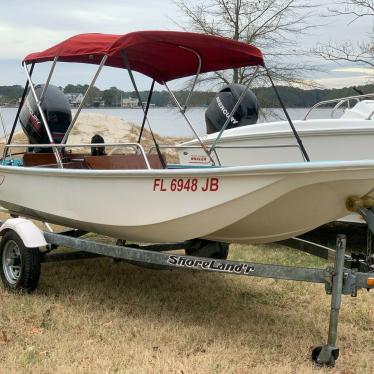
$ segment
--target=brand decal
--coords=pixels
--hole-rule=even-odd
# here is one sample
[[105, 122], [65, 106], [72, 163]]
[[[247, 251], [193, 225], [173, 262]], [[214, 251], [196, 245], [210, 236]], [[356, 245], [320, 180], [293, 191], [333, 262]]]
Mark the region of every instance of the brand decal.
[[198, 155], [191, 155], [190, 157], [190, 161], [188, 162], [192, 163], [205, 164], [210, 163], [210, 159], [206, 156]]
[[197, 269], [201, 269], [224, 272], [228, 273], [241, 274], [248, 274], [255, 271], [255, 267], [249, 264], [243, 263], [229, 263], [213, 259], [209, 260], [192, 259], [188, 257], [174, 255], [170, 255], [167, 261], [168, 264], [181, 267], [188, 268]]
[[207, 192], [215, 192], [219, 190], [219, 178], [206, 178], [205, 180], [201, 180], [194, 178], [182, 178], [176, 179], [166, 180], [162, 178], [155, 178], [153, 181], [153, 191], [166, 192], [180, 192], [184, 191], [189, 192], [194, 192], [198, 191]]
[[25, 103], [27, 108], [29, 112], [29, 117], [27, 121], [28, 121], [36, 132], [39, 132], [42, 126], [39, 120], [35, 114], [34, 114], [29, 100], [27, 99]]
[[30, 115], [28, 121], [34, 129], [36, 131], [40, 131], [41, 127], [41, 124], [38, 119], [34, 114], [30, 113]]
[[[229, 118], [230, 114], [230, 113], [224, 106], [220, 98], [218, 97], [216, 97], [216, 99], [218, 106], [221, 109], [222, 113], [227, 117], [225, 118]], [[234, 125], [238, 124], [238, 121], [232, 116], [230, 120]]]

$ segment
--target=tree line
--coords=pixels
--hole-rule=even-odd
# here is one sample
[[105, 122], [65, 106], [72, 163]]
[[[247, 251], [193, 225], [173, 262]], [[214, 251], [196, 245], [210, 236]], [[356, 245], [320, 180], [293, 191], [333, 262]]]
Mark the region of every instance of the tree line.
[[[374, 84], [338, 89], [306, 89], [284, 86], [278, 87], [282, 99], [287, 107], [300, 108], [310, 107], [320, 101], [361, 94], [366, 94], [374, 92]], [[104, 90], [94, 87], [86, 104], [87, 107], [96, 107], [98, 102], [103, 102], [105, 107], [116, 107], [120, 106], [121, 98], [137, 98], [136, 91], [124, 91], [114, 87]], [[280, 106], [274, 91], [271, 87], [261, 87], [252, 89], [257, 97], [260, 106], [264, 108], [275, 108]], [[22, 95], [23, 87], [18, 84], [13, 86], [0, 86], [0, 105], [8, 104], [15, 106]], [[215, 96], [217, 92], [213, 91], [195, 91], [192, 96], [189, 105], [193, 107], [201, 107], [208, 106]], [[174, 105], [167, 91], [154, 91], [151, 102], [155, 107], [166, 107]], [[88, 87], [87, 85], [76, 85], [68, 84], [65, 88], [61, 88], [65, 94], [70, 93], [78, 94], [80, 93], [84, 94]], [[188, 91], [182, 90], [175, 93], [180, 102], [184, 103], [188, 95]], [[143, 102], [147, 101], [148, 91], [140, 91], [140, 95]]]

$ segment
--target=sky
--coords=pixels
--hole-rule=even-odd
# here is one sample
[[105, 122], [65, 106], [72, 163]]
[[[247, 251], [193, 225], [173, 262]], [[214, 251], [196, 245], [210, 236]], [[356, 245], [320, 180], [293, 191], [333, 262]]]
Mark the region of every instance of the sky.
[[[171, 0], [65, 0], [61, 1], [49, 0], [0, 0], [1, 9], [0, 22], [0, 85], [24, 84], [26, 79], [21, 64], [22, 59], [29, 53], [43, 50], [75, 34], [90, 32], [112, 33], [120, 34], [138, 30], [174, 30], [178, 28], [172, 20], [182, 21], [181, 15]], [[299, 37], [300, 44], [305, 48], [311, 48], [318, 43], [336, 42], [347, 40], [359, 41], [365, 39], [372, 28], [372, 20], [368, 18], [349, 24], [352, 18], [342, 17], [325, 19], [316, 18], [311, 21], [323, 25], [315, 29], [310, 34]], [[315, 59], [312, 62], [324, 68], [327, 73], [317, 73], [311, 78], [327, 88], [340, 87], [365, 83], [373, 72], [369, 69], [347, 64], [339, 65]], [[64, 86], [68, 83], [79, 84], [89, 83], [94, 74], [94, 66], [74, 64], [59, 64], [56, 69], [52, 83], [58, 85]], [[114, 86], [130, 90], [130, 83], [123, 71], [108, 68], [103, 71], [96, 85], [102, 89]], [[35, 71], [34, 82], [39, 83], [45, 81], [50, 64], [40, 64]], [[325, 13], [328, 6], [335, 2], [330, 0], [320, 0], [322, 4], [316, 10], [320, 13]], [[151, 82], [142, 76], [139, 80], [139, 89], [147, 89]]]

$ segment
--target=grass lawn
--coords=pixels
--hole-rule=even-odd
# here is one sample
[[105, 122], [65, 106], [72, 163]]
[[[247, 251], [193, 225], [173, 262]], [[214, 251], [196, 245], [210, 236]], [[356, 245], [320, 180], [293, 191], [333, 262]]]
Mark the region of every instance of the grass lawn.
[[[91, 260], [43, 264], [39, 288], [31, 295], [9, 294], [0, 285], [0, 373], [248, 373], [374, 373], [374, 293], [360, 290], [358, 298], [344, 297], [340, 320], [338, 345], [341, 349], [341, 355], [334, 370], [315, 368], [309, 359], [312, 347], [325, 341], [327, 336], [330, 299], [325, 293], [323, 285], [200, 272], [143, 269], [124, 263], [115, 263], [107, 258]], [[309, 255], [275, 245], [261, 246], [231, 245], [230, 259], [314, 267], [326, 267], [326, 262]]]

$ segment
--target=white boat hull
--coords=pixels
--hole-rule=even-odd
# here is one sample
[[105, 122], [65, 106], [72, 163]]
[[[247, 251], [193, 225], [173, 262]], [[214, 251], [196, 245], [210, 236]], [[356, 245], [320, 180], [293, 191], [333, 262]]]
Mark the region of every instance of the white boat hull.
[[0, 204], [14, 213], [54, 223], [123, 239], [141, 242], [159, 242], [182, 241], [194, 238], [203, 238], [228, 242], [262, 243], [275, 241], [301, 234], [348, 213], [345, 207], [345, 199], [351, 195], [361, 196], [369, 193], [374, 185], [374, 161], [359, 162], [301, 163], [290, 165], [268, 165], [253, 167], [237, 167], [210, 169], [111, 171], [54, 169], [13, 167], [0, 167]]
[[[288, 122], [281, 122], [262, 123], [226, 130], [219, 142], [216, 152], [222, 165], [226, 166], [235, 165], [251, 165], [295, 162], [304, 161]], [[325, 119], [321, 120], [293, 121], [305, 148], [312, 161], [334, 161], [369, 160], [374, 159], [374, 121], [362, 119]], [[184, 148], [178, 151], [181, 164], [209, 164], [210, 161], [196, 141], [191, 141], [183, 144]], [[212, 134], [203, 137], [204, 143], [209, 146], [213, 144], [217, 134]]]

